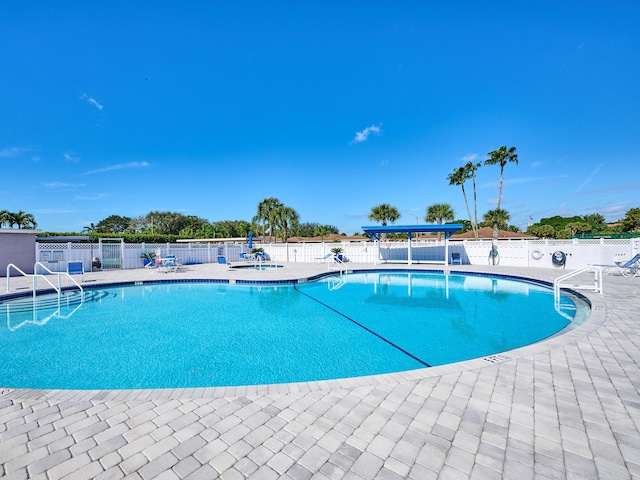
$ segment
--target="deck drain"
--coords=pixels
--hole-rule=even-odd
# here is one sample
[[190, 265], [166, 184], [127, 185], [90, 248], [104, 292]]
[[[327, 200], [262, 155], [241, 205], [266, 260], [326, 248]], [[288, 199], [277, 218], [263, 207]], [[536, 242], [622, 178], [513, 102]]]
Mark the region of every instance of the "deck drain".
[[511, 357], [504, 355], [497, 354], [499, 355], [494, 355], [487, 357], [484, 358], [484, 360], [489, 362], [492, 363], [497, 363], [512, 359], [511, 358]]

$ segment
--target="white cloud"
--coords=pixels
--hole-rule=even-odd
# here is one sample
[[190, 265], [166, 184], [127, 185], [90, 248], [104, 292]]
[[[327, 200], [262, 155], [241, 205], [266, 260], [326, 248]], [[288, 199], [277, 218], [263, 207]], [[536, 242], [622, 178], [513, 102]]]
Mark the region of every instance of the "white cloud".
[[107, 197], [107, 195], [105, 194], [100, 193], [92, 196], [76, 196], [72, 199], [75, 201], [94, 201], [102, 199]]
[[585, 186], [591, 182], [596, 175], [597, 175], [604, 165], [605, 164], [601, 163], [593, 170], [587, 179], [578, 186], [574, 193], [574, 195], [580, 192]]
[[42, 187], [52, 189], [66, 189], [70, 188], [83, 187], [87, 185], [83, 184], [73, 184], [61, 182], [48, 182], [46, 183], [41, 183]]
[[372, 125], [359, 132], [356, 132], [355, 136], [351, 143], [358, 143], [366, 141], [371, 133], [378, 135], [382, 132], [380, 126]]
[[83, 100], [85, 100], [90, 104], [94, 106], [99, 110], [102, 111], [103, 109], [103, 105], [102, 105], [96, 101], [93, 97], [89, 97], [88, 95], [84, 94], [80, 97]]
[[15, 158], [19, 156], [25, 152], [30, 152], [34, 151], [33, 149], [21, 147], [8, 147], [10, 148], [0, 149], [0, 158]]
[[468, 154], [463, 157], [462, 158], [463, 163], [474, 162], [479, 158], [479, 155], [475, 153], [471, 154]]
[[79, 162], [79, 157], [70, 155], [70, 154], [65, 153], [64, 155], [65, 161], [73, 163], [75, 163]]
[[99, 169], [94, 170], [86, 172], [82, 175], [88, 175], [107, 172], [117, 170], [135, 168], [145, 168], [151, 165], [147, 162], [133, 162], [113, 165]]

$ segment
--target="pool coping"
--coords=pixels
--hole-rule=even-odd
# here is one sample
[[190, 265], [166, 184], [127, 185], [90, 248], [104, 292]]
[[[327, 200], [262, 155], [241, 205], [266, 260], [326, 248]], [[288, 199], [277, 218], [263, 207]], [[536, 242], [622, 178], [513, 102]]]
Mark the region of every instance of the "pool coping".
[[[417, 381], [467, 371], [480, 369], [499, 363], [508, 362], [538, 354], [575, 341], [588, 335], [603, 325], [606, 319], [606, 309], [604, 300], [593, 294], [562, 288], [587, 301], [591, 307], [590, 316], [578, 327], [567, 327], [553, 336], [529, 345], [491, 355], [449, 364], [413, 370], [358, 377], [302, 382], [221, 387], [202, 387], [114, 390], [68, 390], [56, 389], [0, 388], [0, 399], [45, 399], [49, 401], [129, 401], [134, 400], [235, 397], [337, 390], [368, 386], [397, 384], [409, 381]], [[82, 286], [86, 289], [126, 286], [174, 283], [206, 283], [248, 285], [293, 285], [310, 282], [341, 273], [334, 271], [328, 271], [305, 277], [281, 280], [229, 279], [198, 279], [134, 280]], [[518, 275], [447, 269], [446, 273], [509, 279], [528, 282], [552, 288], [552, 283], [544, 280]], [[420, 273], [445, 273], [443, 269], [384, 268], [363, 268], [349, 269], [347, 273], [411, 272]], [[11, 293], [0, 295], [0, 301], [31, 296], [31, 291]], [[50, 289], [37, 289], [42, 294], [56, 292]], [[78, 289], [70, 285], [61, 289], [65, 291]]]

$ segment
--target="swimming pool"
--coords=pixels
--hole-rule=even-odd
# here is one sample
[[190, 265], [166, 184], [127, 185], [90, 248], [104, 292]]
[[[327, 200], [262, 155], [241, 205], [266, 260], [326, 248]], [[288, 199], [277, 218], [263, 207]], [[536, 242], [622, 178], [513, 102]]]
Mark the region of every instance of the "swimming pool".
[[424, 273], [371, 272], [328, 277], [309, 283], [270, 285], [231, 285], [224, 283], [162, 283], [108, 287], [88, 290], [81, 305], [79, 293], [70, 293], [59, 306], [56, 297], [37, 297], [41, 308], [34, 310], [27, 299], [2, 302], [0, 336], [0, 386], [14, 388], [81, 389], [178, 388], [283, 383], [350, 377], [417, 369], [499, 353], [544, 339], [565, 328], [577, 312], [575, 301], [564, 297], [561, 313], [555, 311], [552, 290], [541, 285], [498, 277]]

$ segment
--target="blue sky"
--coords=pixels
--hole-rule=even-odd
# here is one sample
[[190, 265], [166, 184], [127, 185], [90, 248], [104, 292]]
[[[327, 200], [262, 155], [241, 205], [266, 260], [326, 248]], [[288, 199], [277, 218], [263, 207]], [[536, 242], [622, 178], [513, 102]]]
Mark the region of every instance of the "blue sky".
[[[511, 223], [525, 229], [530, 218], [600, 213], [613, 222], [640, 203], [640, 3], [633, 1], [584, 1], [406, 2], [108, 2], [3, 2], [0, 8], [0, 173], [0, 209], [31, 212], [44, 231], [77, 231], [112, 214], [133, 217], [157, 210], [200, 216], [210, 221], [252, 219], [259, 201], [271, 196], [296, 209], [302, 221], [334, 225], [347, 234], [360, 231], [374, 205], [390, 202], [403, 214], [398, 224], [412, 224], [423, 219], [428, 204], [450, 202], [459, 218], [467, 218], [460, 187], [448, 186], [447, 175], [468, 160], [483, 161], [489, 152], [503, 145], [516, 147], [520, 164], [506, 166], [502, 205], [511, 215]], [[478, 215], [497, 206], [499, 167], [483, 166], [478, 172]]]

